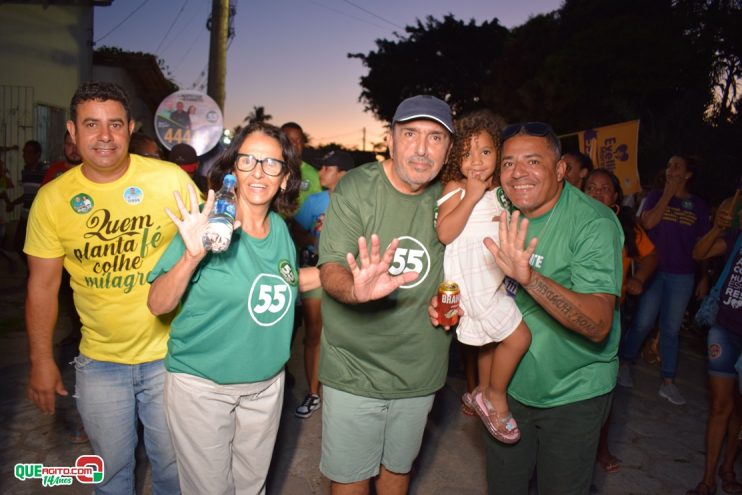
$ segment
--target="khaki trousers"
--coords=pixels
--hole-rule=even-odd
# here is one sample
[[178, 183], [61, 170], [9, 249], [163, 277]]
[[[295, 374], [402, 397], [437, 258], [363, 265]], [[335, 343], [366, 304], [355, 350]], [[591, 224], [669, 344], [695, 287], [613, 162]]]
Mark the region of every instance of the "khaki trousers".
[[227, 385], [220, 385], [202, 378], [186, 374], [168, 372], [165, 383], [165, 401], [168, 425], [175, 449], [182, 495], [248, 495], [265, 493], [265, 482], [271, 460], [280, 421], [284, 388], [284, 370], [271, 378], [261, 382]]

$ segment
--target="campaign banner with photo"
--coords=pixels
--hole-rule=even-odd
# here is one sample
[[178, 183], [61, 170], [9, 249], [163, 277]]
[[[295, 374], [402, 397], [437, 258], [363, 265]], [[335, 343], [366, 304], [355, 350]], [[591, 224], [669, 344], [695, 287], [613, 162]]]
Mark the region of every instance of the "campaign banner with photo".
[[608, 169], [618, 177], [625, 195], [629, 195], [641, 191], [641, 185], [638, 170], [638, 161], [637, 157], [638, 149], [639, 119], [626, 122], [584, 130], [577, 133], [580, 151], [590, 157], [596, 167]]
[[161, 143], [169, 150], [178, 143], [187, 143], [194, 148], [198, 156], [205, 154], [213, 148], [220, 141], [223, 131], [223, 118], [221, 110], [215, 101], [204, 93], [191, 90], [182, 90], [169, 95], [159, 104], [155, 117], [155, 130]]

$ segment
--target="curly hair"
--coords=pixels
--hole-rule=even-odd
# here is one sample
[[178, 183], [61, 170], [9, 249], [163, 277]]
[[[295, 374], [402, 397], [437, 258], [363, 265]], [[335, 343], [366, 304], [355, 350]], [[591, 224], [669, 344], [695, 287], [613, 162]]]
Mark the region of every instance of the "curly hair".
[[461, 181], [465, 179], [461, 171], [461, 165], [465, 156], [470, 150], [471, 138], [482, 131], [487, 132], [492, 138], [495, 144], [497, 153], [496, 161], [497, 165], [494, 177], [498, 177], [499, 165], [501, 154], [501, 132], [505, 124], [504, 119], [490, 110], [485, 109], [472, 112], [465, 115], [455, 122], [454, 140], [448, 160], [441, 173], [441, 181], [445, 184], [451, 181]]
[[76, 122], [78, 104], [88, 101], [106, 101], [110, 100], [120, 102], [126, 111], [127, 122], [131, 120], [131, 115], [129, 101], [126, 91], [121, 87], [115, 83], [103, 81], [92, 81], [82, 83], [76, 91], [71, 100], [70, 107], [70, 120]]
[[247, 137], [254, 133], [261, 133], [279, 142], [282, 150], [282, 159], [287, 163], [287, 168], [283, 175], [289, 174], [286, 189], [276, 194], [271, 203], [270, 208], [285, 216], [289, 215], [295, 211], [301, 183], [300, 166], [300, 159], [296, 154], [292, 145], [285, 133], [275, 126], [262, 122], [254, 122], [243, 128], [233, 140], [228, 147], [219, 157], [211, 169], [208, 178], [209, 188], [217, 190], [221, 186], [224, 176], [229, 173], [235, 173], [235, 164], [239, 150]]

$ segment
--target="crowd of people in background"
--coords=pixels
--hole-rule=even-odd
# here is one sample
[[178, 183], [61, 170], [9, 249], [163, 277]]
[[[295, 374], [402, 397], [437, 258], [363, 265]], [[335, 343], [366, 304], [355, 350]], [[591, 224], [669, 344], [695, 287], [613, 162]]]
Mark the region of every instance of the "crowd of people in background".
[[[322, 413], [322, 449], [318, 470], [331, 481], [332, 494], [406, 494], [435, 394], [446, 382], [450, 342], [460, 346], [468, 381], [460, 410], [482, 422], [489, 493], [527, 493], [535, 474], [539, 493], [588, 494], [596, 461], [608, 474], [621, 470], [621, 462], [610, 450], [609, 432], [614, 386], [634, 387], [633, 367], [653, 330], [658, 329], [659, 396], [678, 407], [687, 402], [674, 379], [683, 363], [678, 348], [693, 296], [713, 309], [707, 336], [710, 409], [706, 427], [706, 461], [702, 479], [689, 495], [714, 494], [718, 475], [725, 493], [742, 493], [734, 471], [742, 418], [742, 248], [742, 199], [739, 191], [713, 211], [691, 186], [702, 167], [694, 157], [671, 153], [660, 186], [638, 202], [625, 197], [620, 179], [577, 150], [565, 150], [553, 128], [540, 122], [510, 124], [489, 109], [454, 117], [447, 103], [427, 94], [401, 100], [390, 125], [387, 158], [361, 165], [346, 151], [332, 150], [312, 165], [305, 160], [306, 136], [300, 124], [249, 123], [202, 173], [202, 158], [185, 142], [168, 149], [135, 128], [126, 93], [112, 82], [83, 83], [72, 98], [61, 161], [45, 166], [39, 141], [23, 144], [22, 195], [10, 198], [15, 183], [1, 158], [18, 148], [0, 148], [0, 248], [7, 244], [7, 213], [22, 207], [13, 243], [28, 269], [26, 316], [31, 365], [27, 396], [45, 413], [54, 414], [56, 397], [68, 395], [53, 353], [53, 335], [62, 298], [66, 297], [79, 354], [75, 359], [75, 400], [85, 430], [79, 433], [106, 462], [106, 478], [93, 489], [100, 494], [133, 493], [136, 446], [141, 435], [152, 469], [153, 494], [264, 493], [281, 414], [293, 333], [303, 322], [306, 395], [293, 413], [301, 420]], [[225, 176], [232, 174], [237, 182], [235, 228], [228, 250], [210, 253], [200, 239]], [[436, 294], [443, 280], [457, 281], [462, 296], [456, 325], [441, 321]], [[17, 258], [3, 248], [0, 253], [13, 271]]]

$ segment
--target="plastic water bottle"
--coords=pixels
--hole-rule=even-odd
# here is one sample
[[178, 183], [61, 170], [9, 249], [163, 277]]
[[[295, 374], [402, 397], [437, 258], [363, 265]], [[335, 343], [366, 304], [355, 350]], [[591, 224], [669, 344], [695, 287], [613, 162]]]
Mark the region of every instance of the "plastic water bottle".
[[202, 237], [203, 244], [206, 249], [216, 253], [222, 252], [228, 249], [231, 241], [236, 210], [234, 189], [236, 182], [235, 176], [231, 174], [224, 175], [222, 188], [216, 194], [214, 207], [209, 215], [207, 227]]

